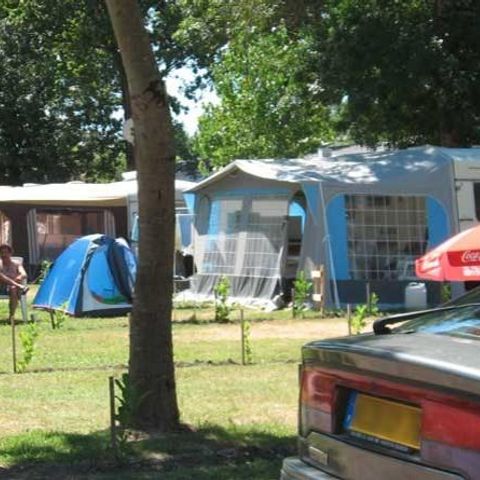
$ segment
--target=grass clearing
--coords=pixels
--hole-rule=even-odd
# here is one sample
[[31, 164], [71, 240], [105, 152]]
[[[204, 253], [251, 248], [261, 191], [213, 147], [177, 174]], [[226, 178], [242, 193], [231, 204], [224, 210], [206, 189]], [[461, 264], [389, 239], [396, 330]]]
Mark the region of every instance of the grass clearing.
[[[114, 463], [108, 449], [108, 375], [121, 375], [128, 361], [128, 322], [126, 318], [108, 319], [68, 319], [61, 329], [52, 331], [46, 314], [40, 314], [40, 333], [34, 358], [24, 374], [11, 374], [10, 326], [0, 323], [0, 421], [0, 478], [145, 479], [162, 477], [167, 480], [191, 479], [277, 479], [282, 458], [295, 450], [298, 390], [298, 363], [301, 347], [305, 342], [324, 337], [345, 335], [347, 330], [345, 320], [341, 318], [292, 320], [290, 312], [266, 313], [247, 311], [252, 327], [253, 366], [240, 366], [240, 324], [209, 324], [214, 312], [210, 309], [201, 310], [203, 321], [191, 322], [189, 309], [175, 311], [176, 319], [173, 325], [178, 396], [182, 420], [192, 428], [193, 432], [140, 440], [131, 444], [129, 461], [120, 466]], [[0, 319], [6, 311], [3, 303], [0, 307]]]

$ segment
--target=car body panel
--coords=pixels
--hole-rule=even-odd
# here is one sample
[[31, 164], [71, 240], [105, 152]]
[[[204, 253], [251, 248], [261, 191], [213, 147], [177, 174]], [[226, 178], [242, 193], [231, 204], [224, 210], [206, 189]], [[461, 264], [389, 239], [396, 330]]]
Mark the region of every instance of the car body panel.
[[[414, 480], [480, 480], [480, 337], [453, 334], [403, 331], [384, 335], [369, 334], [311, 342], [302, 348], [302, 387], [300, 419], [299, 456], [285, 460], [282, 471], [282, 480], [338, 479], [345, 480]], [[356, 437], [340, 425], [345, 414], [345, 398], [356, 392], [410, 405], [422, 410], [421, 441], [416, 449], [405, 451], [396, 450], [391, 446]], [[313, 393], [304, 395], [303, 386]]]
[[[357, 446], [345, 441], [323, 434], [312, 432], [307, 438], [301, 440], [302, 446], [301, 451], [305, 452], [305, 457], [301, 459], [311, 466], [319, 468], [324, 472], [339, 478], [347, 480], [401, 480], [413, 479], [432, 480], [462, 480], [463, 476], [428, 467], [417, 462], [409, 461], [383, 454]], [[322, 451], [323, 455], [319, 457], [318, 453]]]
[[436, 389], [446, 389], [457, 392], [462, 395], [480, 397], [480, 340], [460, 338], [445, 335], [417, 334], [368, 335], [308, 343], [303, 348], [304, 364], [321, 364], [327, 367], [357, 371], [370, 372], [383, 378], [393, 379], [397, 382], [418, 383], [432, 386]]

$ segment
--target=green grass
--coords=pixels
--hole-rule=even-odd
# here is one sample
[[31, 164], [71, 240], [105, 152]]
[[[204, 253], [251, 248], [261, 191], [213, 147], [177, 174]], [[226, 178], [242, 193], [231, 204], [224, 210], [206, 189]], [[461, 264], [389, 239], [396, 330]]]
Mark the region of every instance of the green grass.
[[[139, 479], [160, 478], [170, 480], [191, 479], [277, 479], [283, 456], [294, 453], [298, 393], [297, 364], [302, 343], [324, 336], [346, 334], [344, 319], [327, 319], [291, 320], [289, 312], [266, 313], [250, 311], [254, 365], [240, 366], [240, 328], [238, 324], [221, 325], [207, 322], [213, 310], [201, 310], [204, 320], [198, 324], [178, 317], [173, 326], [178, 398], [182, 419], [194, 431], [129, 443], [129, 460], [120, 466], [114, 462], [109, 447], [108, 376], [122, 374], [128, 359], [128, 322], [126, 318], [108, 319], [68, 319], [60, 330], [52, 330], [45, 314], [40, 315], [40, 333], [34, 358], [25, 373], [14, 375], [12, 371], [10, 327], [0, 323], [0, 456], [0, 478], [50, 478]], [[4, 301], [0, 308], [0, 319], [6, 311]]]

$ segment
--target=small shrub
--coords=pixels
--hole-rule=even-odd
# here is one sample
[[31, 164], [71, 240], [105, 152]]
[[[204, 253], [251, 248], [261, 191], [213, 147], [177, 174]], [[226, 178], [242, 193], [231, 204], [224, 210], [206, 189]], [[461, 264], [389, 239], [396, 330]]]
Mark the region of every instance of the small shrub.
[[118, 406], [116, 409], [114, 416], [116, 422], [116, 426], [115, 430], [117, 442], [119, 449], [119, 453], [122, 455], [127, 453], [128, 430], [133, 427], [133, 421], [135, 412], [140, 408], [141, 403], [149, 394], [140, 395], [130, 380], [128, 373], [123, 373], [120, 378], [115, 379], [115, 384], [120, 393], [115, 396]]
[[33, 359], [35, 348], [36, 341], [39, 335], [39, 331], [38, 324], [34, 322], [30, 322], [22, 328], [19, 335], [21, 341], [23, 354], [23, 358], [18, 362], [17, 367], [17, 372], [20, 373], [24, 372]]
[[372, 316], [376, 316], [375, 317], [380, 315], [380, 310], [378, 306], [379, 297], [378, 296], [375, 292], [372, 292], [370, 296], [369, 303], [368, 315]]
[[356, 335], [360, 334], [362, 330], [366, 325], [366, 319], [368, 316], [368, 307], [366, 304], [362, 304], [356, 306], [353, 312], [351, 320], [351, 324], [352, 332]]
[[222, 323], [228, 323], [230, 320], [230, 315], [232, 308], [227, 304], [230, 291], [230, 283], [227, 277], [221, 277], [217, 283], [214, 288], [215, 304], [215, 321]]
[[253, 351], [251, 339], [251, 323], [246, 320], [242, 320], [242, 327], [243, 334], [242, 338], [243, 340], [242, 347], [243, 352], [242, 359], [244, 365], [248, 365], [253, 363]]
[[41, 284], [45, 278], [49, 271], [53, 263], [54, 262], [52, 262], [48, 260], [43, 260], [40, 265], [40, 272], [34, 283], [39, 284]]
[[450, 301], [452, 297], [452, 293], [451, 284], [447, 282], [443, 282], [441, 286], [440, 296], [441, 300], [442, 303], [446, 303]]
[[312, 282], [306, 279], [305, 272], [301, 271], [294, 282], [294, 298], [292, 299], [293, 303], [293, 310], [295, 317], [298, 313], [302, 313], [302, 319], [305, 311], [307, 307], [306, 303], [310, 295], [312, 287]]
[[115, 418], [119, 425], [124, 430], [131, 426], [134, 413], [134, 409], [136, 405], [136, 397], [134, 389], [129, 379], [128, 373], [123, 373], [120, 379], [115, 379], [115, 384], [121, 393], [115, 397], [118, 402], [118, 406]]
[[53, 329], [60, 329], [68, 318], [68, 316], [64, 311], [58, 310], [50, 313], [52, 330]]

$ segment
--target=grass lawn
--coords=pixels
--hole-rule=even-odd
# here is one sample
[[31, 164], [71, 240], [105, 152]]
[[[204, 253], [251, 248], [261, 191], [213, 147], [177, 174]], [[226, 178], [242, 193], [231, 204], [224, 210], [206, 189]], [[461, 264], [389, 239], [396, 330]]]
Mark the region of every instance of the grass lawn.
[[[3, 322], [0, 327], [0, 478], [23, 479], [140, 479], [161, 478], [167, 480], [192, 479], [277, 479], [282, 458], [295, 452], [296, 421], [298, 392], [297, 371], [301, 345], [310, 340], [347, 334], [346, 320], [339, 318], [320, 319], [314, 318], [292, 320], [288, 311], [268, 313], [249, 311], [245, 314], [252, 322], [251, 330], [254, 365], [240, 366], [240, 328], [238, 324], [207, 323], [213, 317], [211, 309], [196, 310], [180, 309], [175, 311], [174, 340], [178, 397], [182, 420], [192, 431], [155, 438], [145, 438], [129, 443], [127, 460], [118, 466], [109, 451], [108, 377], [125, 371], [128, 358], [128, 322], [126, 318], [106, 319], [68, 319], [60, 330], [52, 330], [46, 315], [40, 314], [40, 332], [33, 360], [24, 374], [12, 374], [10, 327]], [[0, 319], [6, 318], [6, 301], [0, 304]]]

